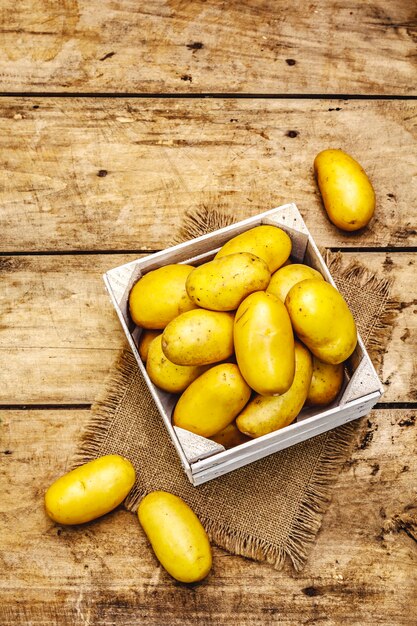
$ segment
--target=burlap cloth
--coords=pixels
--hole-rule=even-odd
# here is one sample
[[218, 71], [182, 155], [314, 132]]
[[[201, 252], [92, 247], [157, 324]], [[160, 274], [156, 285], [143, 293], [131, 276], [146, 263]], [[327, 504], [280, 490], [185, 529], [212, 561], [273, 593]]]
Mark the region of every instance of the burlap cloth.
[[[352, 447], [357, 423], [351, 423], [270, 456], [197, 487], [191, 485], [182, 470], [179, 459], [134, 358], [130, 351], [125, 350], [111, 373], [102, 395], [93, 406], [93, 416], [83, 435], [74, 462], [76, 466], [105, 454], [120, 454], [131, 460], [137, 471], [137, 480], [125, 503], [127, 509], [134, 511], [143, 496], [152, 490], [166, 490], [183, 498], [198, 515], [213, 542], [230, 552], [273, 564], [278, 569], [288, 556], [297, 570], [302, 567], [319, 528], [338, 474]], [[388, 338], [396, 305], [389, 299], [390, 283], [375, 276], [355, 262], [343, 269], [340, 255], [327, 255], [327, 261], [337, 285], [349, 304], [363, 339], [376, 365]], [[185, 239], [226, 224], [227, 218], [211, 214], [189, 217], [183, 231]]]

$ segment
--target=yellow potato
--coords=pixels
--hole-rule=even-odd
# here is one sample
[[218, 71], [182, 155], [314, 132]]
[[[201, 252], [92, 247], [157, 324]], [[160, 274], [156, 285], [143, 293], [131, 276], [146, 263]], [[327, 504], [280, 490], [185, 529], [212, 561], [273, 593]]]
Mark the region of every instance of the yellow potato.
[[180, 393], [186, 389], [188, 385], [204, 372], [208, 366], [185, 366], [172, 363], [165, 355], [162, 350], [162, 336], [160, 335], [150, 344], [146, 368], [148, 374], [152, 382], [160, 388], [168, 392], [175, 393]]
[[251, 391], [241, 375], [237, 365], [229, 363], [224, 363], [211, 368], [194, 381], [182, 394], [174, 410], [173, 417], [173, 424], [187, 430], [204, 437], [211, 437], [221, 431], [232, 422], [245, 405], [249, 399]]
[[344, 375], [344, 367], [342, 363], [335, 365], [329, 364], [319, 360], [317, 357], [313, 357], [313, 373], [311, 382], [307, 397], [306, 403], [310, 406], [325, 406], [333, 402], [337, 397], [342, 387]]
[[289, 290], [297, 283], [308, 278], [313, 278], [322, 279], [322, 275], [319, 272], [308, 266], [303, 264], [293, 264], [279, 268], [272, 276], [266, 292], [271, 293], [284, 302]]
[[163, 329], [173, 319], [182, 313], [197, 308], [186, 292], [185, 284], [187, 277], [194, 267], [182, 264], [170, 264], [149, 272], [140, 278], [131, 291], [129, 297], [129, 310], [134, 323], [146, 329]]
[[139, 521], [152, 546], [154, 553], [161, 564], [170, 575], [180, 582], [189, 583], [200, 581], [208, 575], [212, 565], [212, 557], [210, 544], [206, 533], [198, 518], [188, 505], [180, 498], [172, 494], [162, 491], [154, 491], [144, 497], [139, 506], [138, 511]]
[[139, 354], [142, 360], [142, 361], [146, 363], [148, 356], [149, 347], [153, 340], [162, 333], [158, 330], [143, 330], [140, 337], [138, 347]]
[[293, 382], [289, 390], [281, 396], [257, 396], [245, 407], [236, 420], [237, 427], [245, 434], [253, 438], [259, 437], [287, 426], [292, 423], [301, 410], [306, 399], [312, 375], [312, 358], [308, 350], [300, 342], [295, 342], [295, 351], [296, 369]]
[[58, 523], [67, 525], [85, 523], [104, 515], [119, 505], [127, 496], [135, 481], [135, 471], [129, 460], [117, 455], [106, 455], [80, 466], [61, 477], [50, 486], [45, 495], [45, 507], [50, 518]]
[[170, 322], [165, 329], [162, 336], [162, 350], [169, 360], [178, 365], [202, 365], [214, 363], [227, 359], [233, 354], [233, 314], [226, 312], [217, 312], [201, 309], [197, 309], [182, 314]]
[[224, 429], [215, 435], [209, 438], [219, 444], [223, 445], [227, 449], [229, 449], [246, 442], [250, 440], [250, 438], [243, 434], [237, 427], [235, 422], [233, 422]]
[[285, 304], [288, 310], [294, 330], [315, 356], [326, 363], [337, 364], [346, 360], [353, 352], [357, 343], [357, 332], [355, 322], [347, 304], [338, 290], [324, 280], [306, 279], [293, 286], [286, 297]]
[[258, 393], [263, 395], [280, 394], [285, 393], [292, 384], [295, 366], [293, 329], [285, 305], [273, 295], [263, 292], [256, 292], [247, 297], [240, 306], [236, 314], [234, 329], [234, 340], [237, 363], [246, 382]]
[[318, 184], [326, 211], [330, 220], [339, 228], [346, 231], [354, 231], [366, 226], [372, 217], [375, 209], [375, 192], [365, 172], [358, 162], [340, 149], [329, 149], [321, 152], [316, 156], [314, 163], [314, 169]]
[[186, 287], [189, 297], [198, 305], [204, 308], [219, 311], [230, 311], [235, 310], [246, 296], [253, 292], [266, 289], [270, 279], [270, 273], [265, 261], [250, 253], [242, 252], [215, 259], [196, 268], [189, 275], [186, 282]]
[[290, 237], [279, 227], [267, 225], [261, 225], [246, 231], [234, 237], [224, 244], [217, 254], [215, 258], [220, 258], [232, 254], [240, 252], [247, 252], [255, 255], [264, 260], [267, 264], [271, 273], [275, 271], [286, 262], [290, 255], [292, 246]]

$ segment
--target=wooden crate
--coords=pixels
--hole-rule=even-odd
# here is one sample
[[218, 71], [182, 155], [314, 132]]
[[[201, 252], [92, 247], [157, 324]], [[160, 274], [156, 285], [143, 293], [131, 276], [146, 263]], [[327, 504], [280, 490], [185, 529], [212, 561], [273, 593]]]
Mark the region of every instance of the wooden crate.
[[131, 288], [144, 273], [170, 263], [183, 263], [198, 264], [210, 260], [221, 246], [231, 238], [242, 232], [259, 225], [266, 224], [278, 226], [287, 232], [292, 241], [292, 258], [297, 262], [303, 262], [318, 270], [328, 282], [335, 285], [320, 253], [295, 204], [291, 203], [265, 212], [227, 227], [110, 270], [103, 275], [105, 283], [131, 348], [176, 449], [181, 463], [191, 483], [196, 486], [280, 450], [291, 446], [367, 414], [382, 395], [382, 386], [360, 337], [356, 349], [346, 364], [344, 385], [336, 401], [324, 409], [304, 409], [291, 425], [227, 450], [219, 444], [172, 425], [171, 416], [178, 396], [160, 390], [150, 380], [138, 352], [138, 341], [142, 331], [131, 321], [128, 310], [128, 299]]

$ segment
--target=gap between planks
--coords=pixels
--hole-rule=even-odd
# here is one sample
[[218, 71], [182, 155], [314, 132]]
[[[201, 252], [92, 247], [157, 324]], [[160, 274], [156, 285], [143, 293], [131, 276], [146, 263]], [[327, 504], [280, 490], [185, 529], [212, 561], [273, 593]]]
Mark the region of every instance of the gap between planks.
[[417, 100], [417, 95], [395, 95], [373, 94], [330, 94], [274, 93], [248, 93], [228, 92], [174, 93], [149, 93], [115, 92], [102, 92], [98, 93], [92, 92], [17, 92], [12, 91], [8, 92], [0, 92], [0, 98], [14, 97], [59, 98], [109, 98], [120, 99], [124, 98], [141, 99], [269, 99], [286, 100], [290, 99], [311, 100], [371, 100], [412, 101]]
[[[137, 255], [152, 254], [162, 251], [162, 249], [118, 249], [96, 250], [78, 250], [60, 250], [14, 251], [0, 251], [0, 257], [23, 256], [72, 256], [95, 255], [139, 254]], [[408, 246], [365, 247], [337, 247], [326, 247], [330, 252], [353, 253], [417, 253], [417, 246]]]
[[[10, 411], [31, 410], [89, 410], [92, 408], [92, 404], [0, 404], [0, 410], [12, 410]], [[375, 405], [372, 410], [410, 410], [417, 409], [417, 402], [382, 402]]]

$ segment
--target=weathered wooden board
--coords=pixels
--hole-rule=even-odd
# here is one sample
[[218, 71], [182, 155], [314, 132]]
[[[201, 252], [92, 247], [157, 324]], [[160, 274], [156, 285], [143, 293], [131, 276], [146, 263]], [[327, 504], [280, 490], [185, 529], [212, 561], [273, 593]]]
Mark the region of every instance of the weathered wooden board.
[[115, 624], [177, 625], [198, 623], [207, 626], [235, 623], [241, 626], [272, 624], [321, 624], [332, 626], [347, 623], [352, 626], [379, 625], [412, 626], [416, 613], [417, 553], [414, 540], [404, 532], [387, 532], [390, 520], [413, 504], [415, 496], [415, 473], [417, 469], [415, 411], [381, 411], [372, 413], [357, 449], [341, 474], [332, 502], [305, 570], [295, 576], [289, 567], [282, 571], [214, 549], [214, 566], [209, 578], [198, 586], [190, 587], [175, 583], [157, 563], [134, 515], [120, 510], [84, 527], [59, 527], [49, 520], [43, 511], [43, 493], [52, 481], [66, 470], [80, 431], [88, 419], [88, 411], [9, 411], [1, 413], [2, 461], [0, 468], [2, 511], [0, 518], [0, 557], [3, 575], [0, 584], [0, 623], [4, 626], [29, 623], [38, 626], [85, 624], [97, 626]]
[[[101, 276], [104, 271], [134, 259], [135, 255], [81, 255], [0, 257], [0, 273], [2, 285], [0, 292], [0, 359], [8, 365], [0, 370], [0, 402], [4, 404], [49, 403], [91, 403], [102, 387], [105, 376], [125, 341], [118, 319], [105, 291]], [[387, 386], [383, 401], [417, 401], [415, 356], [417, 351], [416, 313], [417, 302], [410, 288], [414, 283], [416, 258], [412, 253], [361, 253], [360, 261], [379, 276], [393, 278], [393, 297], [399, 301], [400, 307], [391, 339], [384, 354], [380, 355], [382, 362], [381, 378]], [[358, 255], [351, 253], [344, 253], [346, 264]]]
[[327, 0], [305, 4], [260, 0], [223, 2], [219, 0], [153, 0], [144, 4], [130, 0], [67, 0], [59, 3], [47, 0], [13, 2], [4, 0], [1, 27], [2, 42], [0, 59], [2, 89], [10, 91], [167, 92], [353, 93], [400, 94], [416, 93], [415, 47], [417, 34], [417, 18], [414, 3], [407, 0], [378, 0], [356, 3], [337, 0]]
[[[1, 251], [72, 250], [132, 250], [165, 248], [178, 233], [186, 211], [203, 205], [219, 206], [239, 219], [290, 201], [296, 202], [317, 242], [326, 246], [411, 246], [417, 244], [417, 178], [415, 174], [417, 155], [417, 102], [304, 100], [221, 100], [50, 99], [6, 98], [0, 102], [0, 196], [2, 224]], [[368, 173], [375, 187], [378, 201], [376, 215], [369, 228], [358, 234], [344, 234], [328, 222], [311, 169], [315, 155], [327, 147], [341, 147], [356, 157]]]
[[417, 402], [417, 295], [414, 287], [417, 264], [417, 255], [413, 253], [397, 253], [384, 255], [380, 253], [355, 255], [351, 254], [345, 254], [346, 258], [356, 259], [360, 262], [364, 263], [369, 270], [377, 275], [387, 277], [393, 280], [392, 296], [399, 301], [398, 314], [393, 324], [391, 339], [384, 353], [379, 354], [382, 360], [380, 377], [385, 387], [385, 391], [382, 401], [389, 402]]

